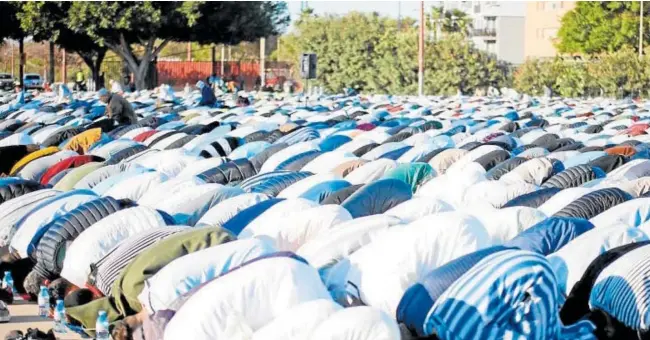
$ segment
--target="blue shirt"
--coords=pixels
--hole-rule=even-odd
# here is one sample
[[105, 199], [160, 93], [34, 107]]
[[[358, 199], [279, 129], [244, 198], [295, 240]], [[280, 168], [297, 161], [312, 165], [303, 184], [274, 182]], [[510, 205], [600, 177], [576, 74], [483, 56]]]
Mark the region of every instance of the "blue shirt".
[[24, 105], [25, 103], [25, 92], [26, 91], [22, 90], [21, 91], [10, 107], [12, 108], [10, 109], [17, 109]]
[[198, 105], [201, 106], [211, 106], [215, 104], [216, 102], [216, 98], [211, 88], [207, 86], [203, 86], [201, 89], [201, 99]]

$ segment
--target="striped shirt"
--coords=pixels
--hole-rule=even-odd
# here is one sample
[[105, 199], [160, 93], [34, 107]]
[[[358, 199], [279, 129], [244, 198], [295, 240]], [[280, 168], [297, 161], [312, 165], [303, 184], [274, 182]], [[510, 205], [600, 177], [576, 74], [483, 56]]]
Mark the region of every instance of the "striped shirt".
[[595, 282], [590, 295], [589, 302], [591, 309], [599, 309], [607, 313], [630, 328], [638, 330], [649, 330], [650, 324], [650, 244], [631, 251], [618, 259], [603, 270], [598, 277]]
[[17, 229], [16, 223], [37, 206], [62, 192], [52, 189], [42, 189], [21, 196], [3, 203], [0, 207], [0, 246], [8, 246]]
[[293, 145], [298, 143], [316, 139], [321, 137], [320, 136], [319, 132], [311, 128], [307, 127], [308, 128], [302, 128], [298, 130], [288, 134], [276, 140], [274, 144], [285, 143], [289, 145]]
[[588, 321], [583, 321], [566, 328], [560, 322], [555, 291], [556, 280], [548, 261], [540, 254], [519, 250], [505, 250], [488, 256], [475, 265], [446, 290], [435, 302], [424, 321], [424, 329], [426, 334], [436, 333], [440, 339], [537, 339], [541, 340], [566, 339], [596, 339], [592, 333], [595, 327]]
[[189, 229], [188, 227], [182, 226], [170, 227], [155, 228], [147, 230], [133, 236], [116, 246], [111, 250], [100, 260], [96, 263], [91, 265], [91, 273], [88, 279], [88, 284], [94, 286], [106, 296], [110, 295], [114, 281], [118, 278], [124, 268], [139, 254], [152, 245], [170, 236]]
[[271, 178], [281, 176], [285, 174], [291, 173], [291, 171], [283, 170], [277, 170], [271, 172], [261, 173], [248, 178], [242, 181], [239, 185], [244, 191], [249, 192], [255, 186], [266, 181]]
[[236, 139], [232, 138], [221, 138], [211, 143], [199, 147], [200, 153], [203, 156], [207, 158], [212, 157], [225, 157], [229, 155], [233, 150], [233, 149], [237, 147], [236, 143]]

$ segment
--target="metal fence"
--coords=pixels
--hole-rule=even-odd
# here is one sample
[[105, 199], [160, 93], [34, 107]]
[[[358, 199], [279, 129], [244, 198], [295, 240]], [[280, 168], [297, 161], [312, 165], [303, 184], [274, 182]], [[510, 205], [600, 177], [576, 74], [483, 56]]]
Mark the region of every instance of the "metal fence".
[[[256, 60], [227, 61], [222, 64], [219, 60], [213, 63], [209, 61], [165, 61], [152, 62], [152, 74], [150, 74], [149, 85], [153, 87], [163, 84], [167, 84], [177, 89], [182, 88], [186, 83], [193, 85], [199, 80], [205, 80], [213, 73], [226, 80], [233, 80], [244, 85], [244, 90], [251, 90], [261, 81], [260, 70], [260, 62]], [[265, 64], [266, 84], [270, 85], [281, 84], [287, 79], [291, 78], [291, 65], [286, 62], [267, 61]], [[105, 61], [102, 65], [100, 73], [107, 85], [111, 78], [125, 83], [129, 73], [123, 66], [122, 61]]]
[[[158, 85], [165, 83], [175, 87], [180, 87], [187, 83], [194, 84], [199, 80], [203, 80], [209, 77], [213, 72], [218, 76], [226, 80], [233, 80], [243, 85], [243, 88], [247, 90], [253, 89], [256, 85], [261, 85], [260, 62], [256, 60], [248, 60], [244, 61], [227, 61], [222, 64], [220, 61], [213, 62], [207, 61], [157, 61], [156, 66]], [[290, 65], [285, 62], [266, 62], [265, 67], [266, 83], [272, 85], [279, 82], [282, 82], [290, 76]]]

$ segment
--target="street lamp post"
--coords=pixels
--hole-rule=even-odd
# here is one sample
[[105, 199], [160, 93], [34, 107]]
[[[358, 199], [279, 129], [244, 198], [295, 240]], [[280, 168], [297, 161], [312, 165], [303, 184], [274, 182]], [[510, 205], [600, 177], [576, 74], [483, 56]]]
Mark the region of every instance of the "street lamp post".
[[643, 0], [641, 0], [640, 3], [640, 15], [639, 34], [639, 57], [642, 57], [643, 53], [643, 19], [644, 15], [643, 10], [644, 12]]
[[13, 41], [10, 41], [9, 43], [11, 47], [11, 74], [12, 78], [15, 78], [15, 68], [14, 51], [14, 46]]
[[424, 16], [424, 1], [421, 1], [420, 6], [420, 23], [419, 46], [419, 55], [418, 84], [418, 92], [419, 96], [423, 96], [424, 74], [424, 36], [425, 32], [424, 25], [425, 27]]

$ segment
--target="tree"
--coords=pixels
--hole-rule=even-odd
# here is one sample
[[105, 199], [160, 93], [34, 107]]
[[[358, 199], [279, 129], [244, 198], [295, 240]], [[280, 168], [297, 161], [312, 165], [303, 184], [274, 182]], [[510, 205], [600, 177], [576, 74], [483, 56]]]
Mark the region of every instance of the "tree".
[[[299, 55], [305, 51], [318, 54], [318, 83], [331, 91], [340, 91], [348, 87], [371, 92], [383, 92], [404, 93], [402, 85], [386, 78], [400, 79], [404, 69], [399, 66], [398, 58], [402, 57], [396, 50], [397, 24], [396, 20], [374, 14], [350, 13], [344, 16], [329, 15], [318, 16], [306, 11], [295, 23], [293, 32], [281, 39], [282, 59], [291, 60], [298, 66]], [[407, 22], [403, 22], [403, 33], [412, 29]], [[405, 57], [405, 62], [414, 56]], [[412, 73], [410, 67], [405, 72]]]
[[14, 39], [18, 40], [25, 37], [25, 34], [21, 28], [20, 23], [16, 16], [18, 12], [19, 8], [19, 3], [11, 2], [6, 2], [2, 1], [4, 2], [0, 2], [0, 41], [7, 38]]
[[[543, 95], [546, 87], [553, 91], [554, 94], [563, 93], [568, 96], [574, 96], [575, 94], [569, 95], [569, 90], [566, 86], [573, 86], [579, 81], [572, 78], [574, 72], [572, 67], [568, 67], [560, 57], [553, 59], [530, 59], [520, 66], [515, 75], [515, 85], [516, 89], [527, 94], [538, 95]], [[579, 88], [574, 88], [575, 93], [581, 96], [582, 92]]]
[[529, 59], [517, 71], [515, 75], [515, 87], [518, 91], [534, 95], [542, 95], [544, 86], [551, 88], [553, 92], [564, 97], [603, 96], [615, 98], [623, 98], [633, 96], [647, 96], [650, 85], [650, 58], [645, 57], [639, 58], [636, 52], [630, 47], [624, 47], [620, 51], [602, 53], [594, 56], [584, 62], [571, 59], [556, 58], [552, 60]]
[[427, 24], [427, 30], [434, 32], [436, 36], [439, 31], [446, 34], [453, 33], [459, 33], [464, 36], [467, 36], [472, 27], [472, 22], [470, 17], [464, 12], [458, 9], [455, 9], [444, 11], [443, 7], [432, 7], [431, 12], [430, 13], [426, 13], [425, 18]]
[[645, 60], [639, 59], [634, 50], [630, 47], [626, 47], [615, 53], [609, 53], [600, 55], [599, 59], [592, 62], [589, 66], [589, 73], [592, 74], [596, 84], [603, 89], [605, 95], [618, 98], [627, 97], [632, 94], [640, 94], [643, 90], [648, 88], [648, 81], [644, 74], [646, 67]]
[[[102, 62], [106, 54], [107, 48], [98, 44], [88, 35], [82, 32], [75, 32], [68, 27], [68, 17], [72, 2], [57, 2], [34, 1], [21, 3], [21, 10], [18, 14], [21, 23], [21, 27], [38, 42], [43, 41], [50, 41], [50, 60], [53, 60], [54, 48], [54, 43], [67, 50], [78, 54], [90, 69], [92, 77], [96, 84], [99, 82], [99, 70]], [[53, 82], [54, 68], [54, 63], [50, 62], [50, 82]]]
[[370, 78], [369, 82], [381, 93], [400, 94], [412, 94], [417, 92], [417, 74], [418, 70], [417, 57], [418, 47], [416, 43], [418, 38], [418, 33], [413, 21], [408, 21], [402, 20], [402, 27], [407, 27], [395, 32], [396, 27], [389, 25], [376, 49], [375, 72], [370, 72]]
[[506, 63], [501, 62], [486, 52], [479, 50], [461, 34], [450, 34], [442, 40], [436, 42], [428, 47], [425, 52], [425, 92], [430, 93], [453, 95], [459, 91], [463, 94], [471, 94], [480, 89], [486, 89], [490, 86], [498, 88], [507, 85], [508, 71]]
[[22, 61], [22, 57], [24, 54], [24, 39], [26, 34], [21, 27], [20, 22], [17, 18], [17, 14], [19, 11], [20, 3], [16, 2], [0, 2], [0, 42], [7, 38], [14, 39], [19, 41], [19, 55], [21, 56], [21, 60], [19, 68], [19, 76], [22, 82], [24, 75], [24, 65]]
[[[304, 52], [312, 52], [318, 54], [318, 82], [332, 92], [337, 92], [349, 87], [369, 93], [412, 94], [417, 90], [417, 76], [418, 28], [413, 20], [403, 20], [401, 29], [397, 30], [397, 20], [373, 14], [350, 13], [344, 16], [327, 15], [321, 17], [306, 12], [295, 23], [294, 32], [281, 38], [282, 54], [278, 56], [285, 60], [294, 60], [298, 65], [298, 56]], [[486, 53], [477, 49], [460, 32], [446, 34], [444, 39], [435, 43], [428, 43], [425, 52], [425, 93], [436, 94], [455, 94], [459, 90], [464, 93], [471, 93], [480, 88], [486, 88], [491, 85], [499, 87], [505, 84], [507, 76], [505, 65]]]
[[170, 41], [194, 41], [202, 44], [219, 43], [237, 44], [241, 41], [251, 41], [263, 36], [275, 34], [289, 22], [285, 3], [278, 2], [122, 2], [75, 2], [71, 4], [68, 26], [77, 32], [86, 32], [94, 41], [116, 53], [134, 76], [136, 88], [145, 89], [150, 64]]
[[[557, 49], [563, 53], [577, 53], [588, 54], [617, 51], [626, 46], [635, 49], [638, 53], [638, 37], [640, 2], [612, 1], [610, 2], [577, 2], [576, 7], [562, 17], [560, 30], [558, 32]], [[644, 25], [649, 24], [650, 6], [644, 6]], [[645, 32], [644, 41], [649, 42], [650, 35]]]

